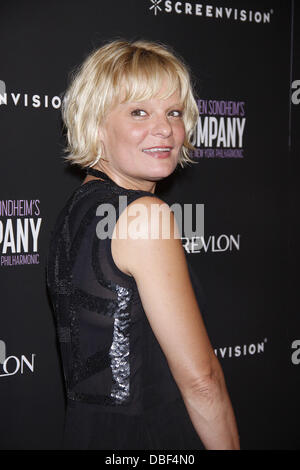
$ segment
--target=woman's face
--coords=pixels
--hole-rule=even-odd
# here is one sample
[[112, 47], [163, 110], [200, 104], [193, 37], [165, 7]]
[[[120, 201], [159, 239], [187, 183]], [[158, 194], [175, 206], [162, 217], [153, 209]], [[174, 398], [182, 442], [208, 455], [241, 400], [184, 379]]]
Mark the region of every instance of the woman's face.
[[110, 169], [114, 170], [118, 175], [141, 181], [156, 181], [166, 177], [174, 171], [178, 163], [180, 151], [185, 138], [185, 130], [183, 120], [183, 107], [180, 101], [178, 91], [167, 99], [153, 98], [139, 102], [130, 102], [117, 104], [108, 114], [103, 125], [100, 129], [99, 135], [104, 147], [104, 158], [109, 161]]

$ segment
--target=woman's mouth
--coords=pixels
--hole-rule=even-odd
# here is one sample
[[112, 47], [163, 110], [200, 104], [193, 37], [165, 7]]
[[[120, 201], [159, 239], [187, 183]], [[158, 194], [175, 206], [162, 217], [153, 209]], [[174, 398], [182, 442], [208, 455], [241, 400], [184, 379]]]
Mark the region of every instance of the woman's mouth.
[[172, 147], [151, 147], [153, 148], [143, 149], [142, 151], [147, 154], [154, 158], [158, 159], [167, 158], [170, 156], [172, 149]]

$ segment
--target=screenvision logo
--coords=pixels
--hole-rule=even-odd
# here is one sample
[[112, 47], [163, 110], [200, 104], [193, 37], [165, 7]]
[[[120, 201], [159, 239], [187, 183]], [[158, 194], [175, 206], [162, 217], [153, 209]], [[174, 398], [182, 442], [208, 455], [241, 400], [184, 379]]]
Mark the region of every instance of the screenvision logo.
[[49, 109], [47, 108], [59, 109], [61, 106], [61, 99], [59, 96], [55, 96], [51, 97], [47, 95], [33, 94], [14, 92], [7, 93], [6, 88], [6, 83], [2, 80], [0, 80], [0, 105], [5, 105], [7, 106], [11, 104], [16, 107], [23, 107], [42, 108]]
[[220, 358], [231, 358], [236, 357], [251, 356], [264, 353], [265, 349], [265, 345], [267, 342], [267, 338], [264, 338], [264, 340], [260, 342], [248, 344], [239, 345], [231, 346], [221, 347], [214, 349], [216, 356]]
[[13, 356], [13, 355], [6, 357], [6, 345], [4, 341], [0, 339], [0, 378], [13, 375], [19, 373], [24, 374], [25, 369], [31, 371], [32, 374], [34, 371], [35, 358], [36, 354], [31, 354], [31, 359], [28, 359], [25, 355], [21, 355], [21, 357]]
[[256, 11], [244, 9], [234, 8], [219, 6], [215, 6], [207, 4], [186, 2], [182, 1], [162, 0], [150, 0], [151, 4], [148, 9], [153, 12], [155, 16], [161, 12], [190, 15], [221, 20], [231, 20], [252, 23], [260, 23], [265, 24], [271, 22], [271, 17], [275, 10], [272, 9], [268, 11]]

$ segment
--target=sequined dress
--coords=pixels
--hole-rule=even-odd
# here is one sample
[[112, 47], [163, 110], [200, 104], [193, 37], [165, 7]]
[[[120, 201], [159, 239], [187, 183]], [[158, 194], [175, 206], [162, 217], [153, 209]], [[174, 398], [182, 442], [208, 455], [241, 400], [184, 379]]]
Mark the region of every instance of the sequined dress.
[[[127, 205], [142, 196], [154, 196], [151, 192], [124, 189], [116, 184], [104, 173], [94, 170], [88, 172], [103, 180], [92, 180], [76, 189], [59, 215], [51, 237], [47, 266], [47, 283], [55, 317], [67, 398], [66, 417], [62, 449], [140, 450], [144, 449], [159, 450], [204, 449], [202, 444], [191, 422], [179, 390], [172, 376], [165, 357], [151, 329], [142, 305], [134, 278], [125, 274], [115, 265], [111, 252], [111, 237], [100, 234], [112, 232], [118, 217]], [[188, 263], [198, 301], [202, 302], [202, 292]], [[112, 204], [116, 212], [115, 219], [108, 221], [105, 204]]]

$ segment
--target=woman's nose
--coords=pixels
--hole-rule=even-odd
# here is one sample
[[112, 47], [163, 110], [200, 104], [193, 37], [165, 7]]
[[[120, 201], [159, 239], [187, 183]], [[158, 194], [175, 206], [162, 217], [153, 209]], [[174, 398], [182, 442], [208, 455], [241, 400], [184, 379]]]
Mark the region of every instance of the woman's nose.
[[164, 137], [169, 137], [172, 133], [172, 127], [167, 117], [165, 116], [158, 116], [154, 118], [152, 131], [154, 135], [160, 135]]

